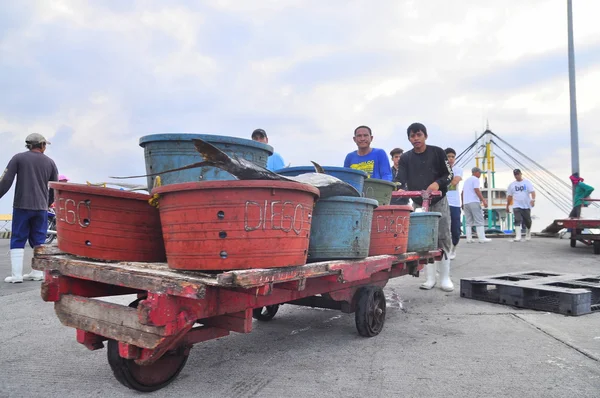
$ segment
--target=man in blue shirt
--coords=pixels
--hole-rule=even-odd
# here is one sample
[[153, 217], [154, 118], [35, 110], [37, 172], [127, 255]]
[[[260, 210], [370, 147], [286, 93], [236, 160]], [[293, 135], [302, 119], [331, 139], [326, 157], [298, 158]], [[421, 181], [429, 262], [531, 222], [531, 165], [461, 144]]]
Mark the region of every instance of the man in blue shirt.
[[390, 164], [386, 153], [383, 149], [373, 148], [370, 145], [373, 139], [371, 129], [367, 126], [360, 126], [355, 129], [353, 139], [359, 149], [350, 153], [346, 157], [344, 163], [344, 167], [348, 167], [354, 169], [366, 172], [369, 178], [381, 179], [383, 180], [392, 181], [392, 176]]
[[[271, 171], [275, 171], [284, 168], [285, 164], [283, 159], [281, 155], [276, 152], [272, 152], [274, 153], [269, 157], [267, 163], [267, 169]], [[251, 136], [252, 140], [266, 144], [268, 144], [268, 138], [266, 132], [262, 129], [257, 129], [253, 131]]]

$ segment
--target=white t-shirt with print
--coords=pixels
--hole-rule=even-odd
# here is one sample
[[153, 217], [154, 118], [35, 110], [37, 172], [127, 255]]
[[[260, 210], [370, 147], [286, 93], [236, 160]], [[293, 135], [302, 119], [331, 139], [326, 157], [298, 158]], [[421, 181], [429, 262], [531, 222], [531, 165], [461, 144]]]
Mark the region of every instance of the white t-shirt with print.
[[530, 197], [530, 193], [535, 192], [533, 185], [530, 181], [526, 180], [519, 181], [513, 181], [509, 186], [507, 191], [507, 195], [513, 196], [513, 208], [527, 209], [531, 208], [530, 203], [531, 199]]
[[[461, 207], [459, 187], [461, 181], [455, 186], [449, 185], [446, 195], [448, 202], [449, 206], [457, 207]], [[457, 166], [453, 166], [452, 169], [454, 177], [458, 176], [462, 178], [463, 174], [463, 169]]]
[[480, 199], [475, 192], [475, 189], [480, 189], [480, 181], [477, 177], [472, 175], [472, 176], [466, 179], [463, 186], [463, 204], [474, 203], [479, 203]]

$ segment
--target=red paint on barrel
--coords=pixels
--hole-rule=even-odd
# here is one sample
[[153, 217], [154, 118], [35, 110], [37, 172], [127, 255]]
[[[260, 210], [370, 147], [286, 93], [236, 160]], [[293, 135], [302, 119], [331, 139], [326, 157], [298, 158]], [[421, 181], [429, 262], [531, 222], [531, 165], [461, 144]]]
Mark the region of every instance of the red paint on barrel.
[[319, 193], [318, 189], [306, 184], [283, 181], [236, 180], [232, 181], [212, 181], [175, 184], [155, 188], [152, 192], [160, 195], [160, 213], [169, 268], [184, 270], [224, 270], [296, 266], [306, 264], [313, 207]]
[[55, 189], [58, 245], [60, 250], [79, 256], [102, 260], [152, 262], [164, 262], [166, 258], [160, 223], [159, 211], [147, 202], [151, 195], [124, 191], [116, 189], [90, 186], [80, 184], [51, 182], [50, 187]]
[[371, 235], [369, 252], [369, 256], [382, 255], [397, 255], [405, 253], [407, 249], [411, 207], [407, 205], [389, 205], [387, 206], [379, 206], [374, 210], [371, 231]]

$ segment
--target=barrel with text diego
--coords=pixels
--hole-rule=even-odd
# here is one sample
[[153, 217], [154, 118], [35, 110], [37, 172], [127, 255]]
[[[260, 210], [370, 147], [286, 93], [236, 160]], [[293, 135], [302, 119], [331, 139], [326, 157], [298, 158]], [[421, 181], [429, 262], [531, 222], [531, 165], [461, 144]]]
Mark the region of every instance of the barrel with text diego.
[[161, 223], [169, 268], [183, 270], [224, 270], [297, 266], [306, 264], [314, 203], [319, 194], [319, 190], [306, 184], [284, 181], [237, 180], [233, 181], [212, 181], [175, 184], [155, 188], [152, 192], [159, 195]]
[[413, 206], [405, 205], [390, 205], [386, 206], [379, 206], [374, 210], [371, 231], [371, 238], [369, 252], [369, 256], [382, 255], [399, 255], [407, 252], [410, 218], [410, 213]]
[[50, 182], [50, 187], [55, 190], [55, 208], [57, 223], [58, 248], [67, 253], [99, 260], [152, 262], [163, 262], [166, 258], [162, 237], [158, 210], [149, 204], [150, 195], [141, 193], [123, 191], [118, 189], [90, 186], [82, 184]]

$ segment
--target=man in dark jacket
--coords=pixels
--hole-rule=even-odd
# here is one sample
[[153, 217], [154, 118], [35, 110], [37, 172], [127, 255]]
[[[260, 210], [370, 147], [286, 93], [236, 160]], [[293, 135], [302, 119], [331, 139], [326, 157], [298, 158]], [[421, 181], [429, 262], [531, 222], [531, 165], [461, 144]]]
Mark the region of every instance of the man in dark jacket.
[[[401, 184], [405, 184], [409, 191], [441, 191], [442, 197], [433, 197], [429, 210], [433, 212], [440, 212], [442, 216], [439, 221], [438, 238], [438, 247], [444, 251], [442, 260], [433, 264], [426, 264], [426, 282], [419, 287], [427, 290], [432, 289], [436, 283], [436, 266], [439, 270], [441, 290], [452, 291], [454, 287], [450, 278], [450, 260], [448, 256], [452, 245], [450, 229], [450, 213], [446, 195], [449, 185], [453, 178], [453, 173], [444, 150], [440, 147], [425, 145], [428, 136], [426, 127], [420, 123], [412, 123], [407, 130], [407, 136], [412, 145], [413, 149], [404, 153], [400, 158], [398, 175], [397, 179]], [[417, 208], [422, 205], [422, 198], [413, 198], [413, 202]]]
[[[391, 168], [392, 176], [392, 182], [396, 183], [396, 189], [403, 189], [404, 187], [399, 183], [397, 179], [398, 175], [398, 165], [402, 155], [404, 153], [403, 149], [399, 148], [394, 148], [390, 153], [391, 158], [393, 163]], [[390, 205], [409, 205], [409, 198], [398, 198], [392, 197]]]
[[11, 187], [16, 175], [17, 179], [14, 198], [10, 248], [12, 272], [11, 276], [4, 279], [6, 283], [19, 283], [25, 280], [42, 280], [44, 274], [40, 271], [32, 270], [30, 274], [22, 275], [23, 267], [24, 247], [28, 240], [31, 247], [44, 244], [47, 231], [47, 216], [49, 205], [54, 202], [53, 190], [49, 190], [48, 183], [57, 180], [58, 174], [57, 168], [53, 160], [44, 155], [48, 141], [40, 134], [34, 133], [27, 136], [26, 141], [26, 147], [30, 150], [15, 155], [9, 162], [7, 167], [0, 178], [0, 199], [4, 196]]

